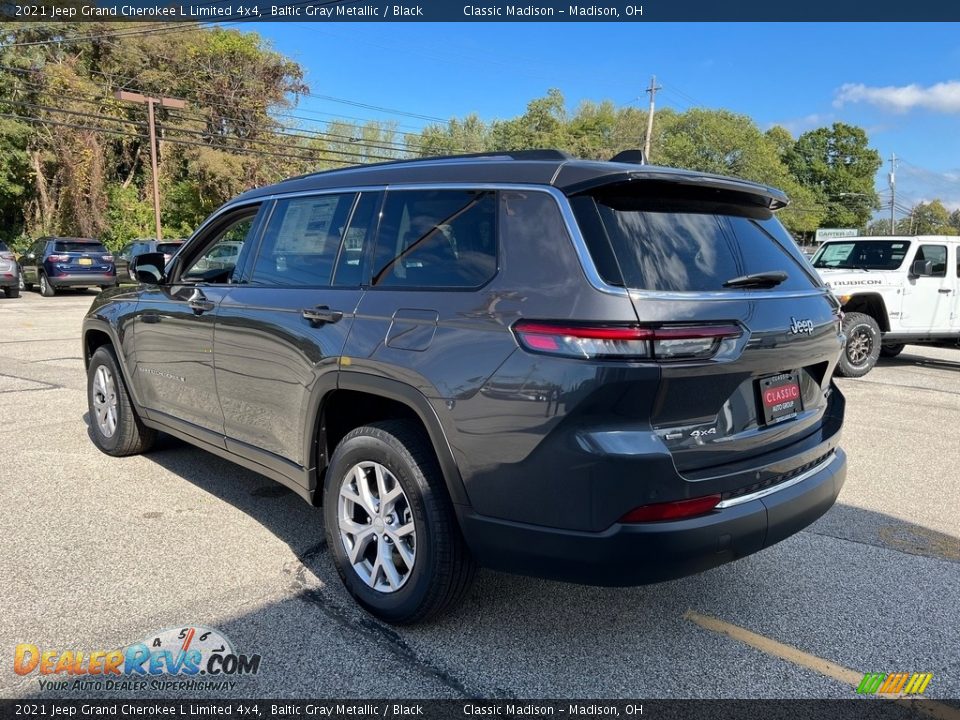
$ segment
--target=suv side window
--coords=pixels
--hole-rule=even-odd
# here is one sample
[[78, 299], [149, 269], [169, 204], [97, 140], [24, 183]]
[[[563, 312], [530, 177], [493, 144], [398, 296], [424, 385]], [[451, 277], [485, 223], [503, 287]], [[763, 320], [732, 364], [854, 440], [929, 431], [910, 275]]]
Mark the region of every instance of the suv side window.
[[376, 287], [445, 288], [473, 288], [481, 286], [493, 277], [497, 268], [496, 213], [496, 193], [492, 191], [447, 190], [411, 191], [396, 190], [387, 193], [374, 258], [371, 285]]
[[278, 200], [271, 215], [258, 251], [252, 275], [251, 282], [256, 285], [329, 287], [341, 240], [356, 194], [348, 193], [286, 199]]
[[947, 250], [946, 246], [938, 245], [921, 245], [918, 250], [913, 262], [919, 261], [930, 261], [932, 264], [932, 277], [945, 277], [947, 264]]
[[367, 256], [364, 249], [369, 247], [377, 227], [380, 206], [383, 198], [381, 192], [362, 192], [355, 206], [337, 259], [333, 285], [339, 287], [358, 287], [363, 283], [366, 276]]
[[254, 226], [259, 206], [249, 212], [235, 218], [209, 241], [199, 256], [194, 256], [180, 275], [180, 280], [190, 282], [229, 283], [233, 278], [244, 246], [248, 241]]

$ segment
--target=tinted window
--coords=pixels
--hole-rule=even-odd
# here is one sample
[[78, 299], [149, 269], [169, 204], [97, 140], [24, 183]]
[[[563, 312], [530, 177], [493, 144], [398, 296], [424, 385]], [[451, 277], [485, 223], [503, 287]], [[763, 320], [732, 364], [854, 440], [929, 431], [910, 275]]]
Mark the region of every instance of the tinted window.
[[272, 213], [257, 256], [252, 278], [254, 284], [297, 286], [329, 286], [341, 239], [355, 197], [353, 193], [340, 195], [326, 195], [279, 200]]
[[349, 226], [344, 236], [332, 284], [341, 287], [358, 287], [363, 283], [365, 276], [365, 249], [377, 226], [378, 212], [382, 198], [380, 193], [363, 192], [356, 204]]
[[107, 253], [106, 249], [102, 244], [93, 242], [69, 241], [59, 240], [55, 242], [54, 252], [66, 252]]
[[854, 241], [825, 243], [813, 258], [813, 266], [818, 268], [864, 269], [871, 270], [896, 270], [901, 266], [910, 246], [909, 241]]
[[5, 252], [9, 251], [9, 249], [7, 245], [2, 241], [0, 241], [0, 252]]
[[157, 252], [168, 254], [174, 254], [180, 247], [183, 244], [179, 242], [166, 242], [162, 243], [157, 243]]
[[253, 226], [255, 213], [235, 220], [226, 227], [207, 248], [185, 271], [180, 278], [184, 280], [204, 280], [212, 282], [228, 282], [236, 268], [241, 252]]
[[372, 285], [384, 287], [477, 287], [489, 280], [496, 273], [496, 199], [493, 191], [452, 191], [396, 191], [388, 193], [378, 236], [373, 269]]
[[593, 198], [593, 205], [579, 201], [573, 205], [580, 226], [599, 270], [609, 283], [626, 284], [629, 288], [662, 291], [722, 291], [724, 282], [747, 274], [771, 271], [785, 271], [788, 277], [777, 289], [808, 289], [819, 283], [804, 270], [804, 264], [797, 254], [786, 247], [761, 225], [778, 222], [768, 215], [755, 218], [735, 214], [737, 208], [708, 206], [698, 202], [675, 199], [666, 207], [647, 197], [619, 189], [614, 192], [602, 192]]
[[946, 246], [934, 245], [921, 245], [913, 261], [930, 261], [932, 264], [932, 277], [946, 277], [947, 254], [947, 250]]

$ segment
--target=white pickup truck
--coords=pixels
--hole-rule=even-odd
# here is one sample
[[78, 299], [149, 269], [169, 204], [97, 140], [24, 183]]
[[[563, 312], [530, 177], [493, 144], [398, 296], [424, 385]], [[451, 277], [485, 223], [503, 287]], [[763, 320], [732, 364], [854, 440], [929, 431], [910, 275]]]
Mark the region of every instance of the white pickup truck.
[[900, 353], [906, 343], [960, 344], [960, 237], [942, 236], [886, 237], [850, 237], [824, 242], [810, 261], [823, 280], [840, 300], [844, 314], [843, 327], [847, 342], [836, 372], [845, 377], [862, 377], [874, 366], [879, 356], [892, 357]]

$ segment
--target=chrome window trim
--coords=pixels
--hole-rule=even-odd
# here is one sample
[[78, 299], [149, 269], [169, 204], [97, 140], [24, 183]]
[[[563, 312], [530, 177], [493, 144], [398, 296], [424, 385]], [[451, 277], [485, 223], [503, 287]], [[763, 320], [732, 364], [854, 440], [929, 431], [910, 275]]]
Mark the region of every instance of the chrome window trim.
[[742, 291], [658, 291], [626, 288], [610, 285], [600, 276], [575, 217], [567, 196], [556, 187], [541, 184], [521, 183], [480, 183], [458, 182], [454, 183], [416, 182], [411, 183], [364, 185], [349, 185], [317, 189], [274, 193], [240, 201], [230, 201], [212, 214], [190, 237], [185, 246], [221, 215], [247, 205], [255, 205], [292, 197], [348, 193], [430, 190], [508, 190], [546, 193], [552, 196], [557, 204], [580, 264], [581, 269], [592, 288], [603, 293], [633, 300], [754, 300], [764, 298], [790, 298], [823, 296], [831, 293], [827, 288], [815, 288], [799, 291], [784, 291], [768, 290], [761, 293]]
[[722, 501], [714, 507], [720, 509], [732, 507], [765, 497], [794, 486], [816, 474], [826, 468], [834, 460], [836, 455], [835, 451], [831, 451], [827, 458], [816, 466], [791, 479], [781, 483], [750, 494]]

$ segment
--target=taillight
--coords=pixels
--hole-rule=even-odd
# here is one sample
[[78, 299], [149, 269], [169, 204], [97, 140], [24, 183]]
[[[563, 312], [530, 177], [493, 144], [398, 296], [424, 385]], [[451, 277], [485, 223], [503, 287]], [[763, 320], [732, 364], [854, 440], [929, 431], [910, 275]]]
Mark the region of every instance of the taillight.
[[67, 255], [58, 255], [52, 254], [47, 256], [47, 258], [50, 262], [57, 263], [64, 263], [69, 262], [71, 256]]
[[624, 515], [620, 520], [621, 523], [630, 523], [651, 522], [682, 519], [702, 515], [713, 509], [721, 500], [721, 494], [707, 496], [683, 500], [646, 505], [638, 507]]
[[628, 359], [632, 358], [658, 360], [705, 359], [716, 354], [723, 340], [739, 338], [743, 333], [739, 326], [732, 324], [664, 325], [656, 326], [601, 324], [582, 325], [544, 321], [519, 321], [512, 327], [519, 342], [528, 351], [570, 357], [596, 359]]
[[110, 254], [108, 254], [102, 256], [102, 261], [107, 262], [111, 262], [114, 260], [114, 256]]

